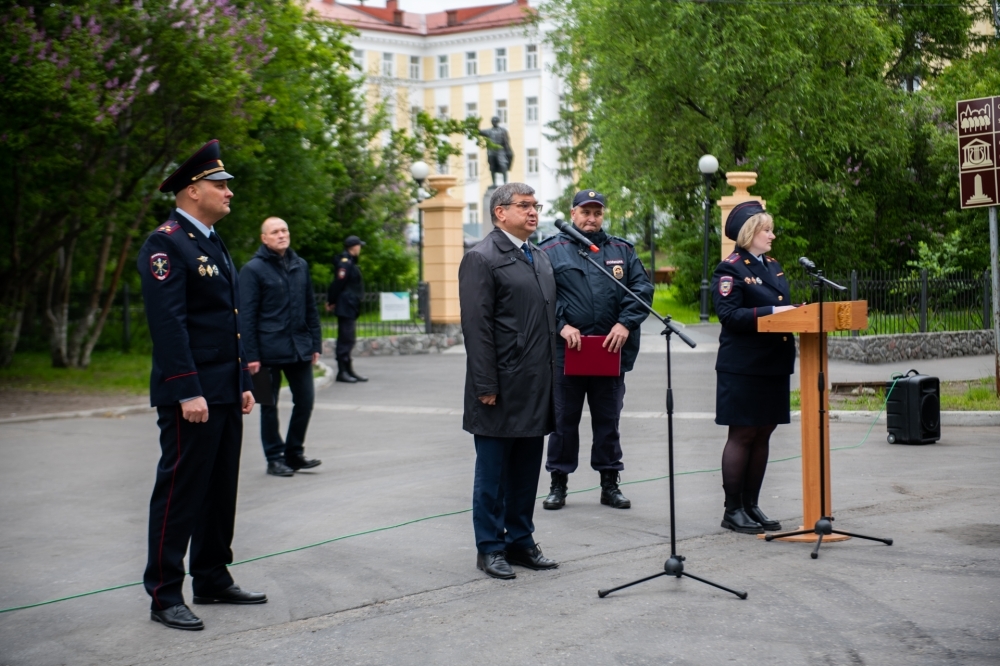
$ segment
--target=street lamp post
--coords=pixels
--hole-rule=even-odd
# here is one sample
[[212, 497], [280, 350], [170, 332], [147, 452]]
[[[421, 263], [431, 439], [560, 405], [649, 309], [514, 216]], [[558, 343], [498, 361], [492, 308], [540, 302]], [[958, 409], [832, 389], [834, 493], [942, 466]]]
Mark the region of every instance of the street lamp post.
[[719, 168], [718, 160], [709, 153], [700, 158], [698, 163], [699, 169], [703, 176], [705, 188], [704, 212], [703, 247], [703, 272], [701, 284], [701, 304], [700, 321], [706, 324], [709, 320], [708, 299], [709, 291], [708, 270], [709, 242], [711, 203], [710, 195], [713, 176]]
[[423, 212], [419, 205], [423, 200], [423, 184], [430, 172], [429, 166], [424, 161], [419, 161], [412, 164], [411, 169], [411, 174], [418, 187], [417, 191], [418, 211], [418, 284], [423, 282]]

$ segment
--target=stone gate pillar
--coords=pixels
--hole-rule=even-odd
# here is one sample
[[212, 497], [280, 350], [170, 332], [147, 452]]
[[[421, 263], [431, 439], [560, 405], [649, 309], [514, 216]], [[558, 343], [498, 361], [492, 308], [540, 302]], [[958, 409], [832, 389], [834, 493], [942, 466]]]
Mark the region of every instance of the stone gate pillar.
[[735, 192], [731, 195], [721, 197], [718, 203], [721, 209], [721, 224], [720, 228], [721, 248], [721, 255], [720, 260], [729, 256], [735, 250], [735, 242], [727, 238], [724, 231], [729, 212], [737, 205], [746, 201], [755, 200], [760, 202], [763, 207], [766, 203], [761, 197], [749, 194], [748, 189], [756, 183], [757, 172], [727, 172], [726, 176], [728, 185], [735, 188]]
[[449, 189], [457, 184], [457, 177], [449, 175], [430, 175], [427, 180], [429, 188], [437, 192], [435, 196], [420, 203], [419, 207], [423, 212], [423, 274], [430, 287], [430, 314], [432, 325], [436, 328], [448, 329], [450, 325], [461, 324], [458, 287], [458, 269], [464, 253], [462, 215], [464, 203], [450, 195]]

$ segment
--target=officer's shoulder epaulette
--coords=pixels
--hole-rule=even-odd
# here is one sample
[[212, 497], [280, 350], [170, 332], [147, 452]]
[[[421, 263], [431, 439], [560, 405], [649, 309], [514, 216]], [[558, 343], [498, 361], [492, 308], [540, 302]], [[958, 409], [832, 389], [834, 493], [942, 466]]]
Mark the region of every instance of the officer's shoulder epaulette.
[[765, 255], [765, 260], [770, 263], [773, 262], [777, 261], [771, 257], [767, 255]]
[[350, 261], [350, 259], [349, 258], [345, 256], [346, 257], [341, 257], [340, 262], [343, 263], [349, 263]]
[[608, 238], [609, 241], [617, 243], [624, 244], [631, 248], [634, 248], [634, 244], [626, 239], [609, 235]]
[[172, 234], [182, 227], [177, 221], [172, 220], [165, 223], [158, 227], [155, 231], [167, 234], [168, 235]]
[[738, 252], [735, 252], [730, 255], [724, 260], [726, 263], [735, 264], [738, 260], [740, 256]]
[[540, 247], [551, 241], [552, 241], [558, 237], [558, 234], [555, 234], [542, 239], [536, 244]]

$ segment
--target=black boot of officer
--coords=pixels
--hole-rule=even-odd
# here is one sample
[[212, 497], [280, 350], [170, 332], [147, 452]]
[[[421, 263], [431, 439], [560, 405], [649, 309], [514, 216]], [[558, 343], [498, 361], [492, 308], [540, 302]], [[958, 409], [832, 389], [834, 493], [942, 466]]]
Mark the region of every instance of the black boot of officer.
[[347, 373], [357, 381], [360, 382], [367, 382], [368, 378], [364, 376], [361, 376], [356, 373], [353, 368], [353, 359], [349, 359], [346, 365]]
[[631, 507], [631, 502], [622, 493], [619, 487], [619, 472], [615, 470], [601, 470], [601, 504], [611, 506], [612, 508], [627, 509]]
[[349, 370], [349, 364], [338, 360], [338, 373], [334, 381], [346, 383], [357, 383], [359, 380], [352, 375]]
[[751, 520], [758, 522], [765, 531], [779, 531], [782, 529], [779, 521], [769, 519], [758, 506], [758, 497], [744, 492], [742, 500], [744, 511]]
[[568, 475], [558, 471], [551, 472], [551, 481], [550, 492], [543, 502], [543, 508], [550, 510], [557, 510], [565, 506], [568, 487]]

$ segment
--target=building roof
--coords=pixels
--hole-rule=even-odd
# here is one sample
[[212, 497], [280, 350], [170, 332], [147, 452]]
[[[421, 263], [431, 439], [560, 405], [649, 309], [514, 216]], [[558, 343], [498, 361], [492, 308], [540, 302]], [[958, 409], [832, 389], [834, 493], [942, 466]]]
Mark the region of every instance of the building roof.
[[398, 9], [397, 0], [387, 0], [385, 8], [341, 4], [333, 0], [309, 0], [307, 8], [315, 12], [321, 19], [343, 23], [360, 30], [368, 30], [420, 36], [432, 36], [499, 28], [522, 24], [530, 20], [535, 12], [528, 4], [528, 0], [515, 0], [501, 4], [462, 8], [426, 14], [407, 12]]

